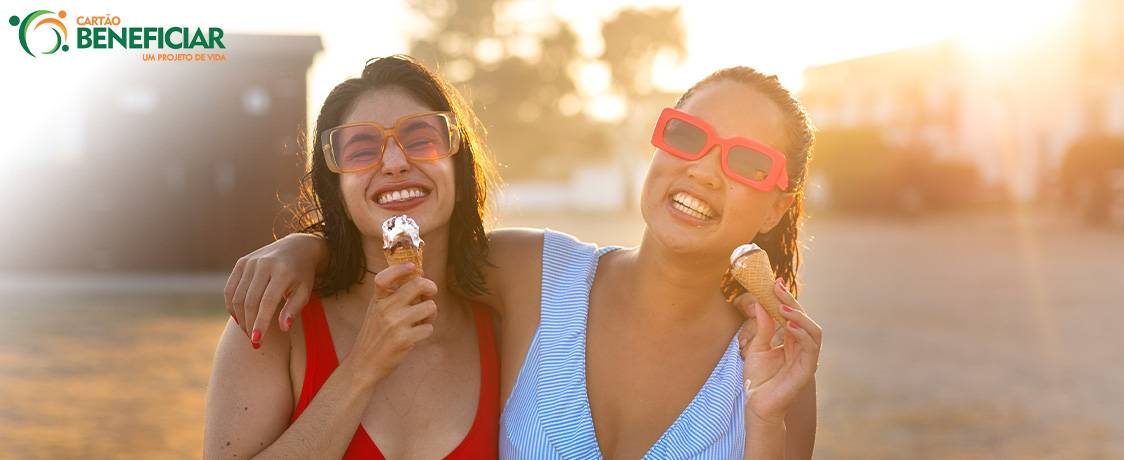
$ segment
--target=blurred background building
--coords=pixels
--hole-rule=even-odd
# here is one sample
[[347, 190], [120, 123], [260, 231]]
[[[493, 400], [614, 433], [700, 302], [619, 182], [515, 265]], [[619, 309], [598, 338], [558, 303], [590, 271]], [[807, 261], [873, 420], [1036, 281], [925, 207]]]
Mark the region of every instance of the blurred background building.
[[314, 55], [321, 50], [320, 38], [313, 36], [225, 36], [228, 63], [151, 63], [122, 59], [85, 78], [82, 97], [55, 121], [36, 127], [37, 151], [24, 153], [44, 156], [35, 166], [3, 180], [5, 215], [16, 217], [5, 231], [0, 260], [0, 271], [35, 272], [67, 271], [152, 272], [193, 272], [223, 270], [244, 253], [270, 240], [284, 219], [283, 204], [292, 202], [304, 163], [297, 143], [306, 115], [306, 73]]
[[[1018, 43], [1000, 44], [951, 40], [808, 68], [801, 96], [820, 132], [818, 154], [828, 186], [836, 182], [830, 195], [849, 207], [881, 202], [854, 187], [857, 180], [877, 185], [866, 193], [893, 196], [896, 201], [882, 206], [969, 205], [979, 200], [1010, 199], [1021, 202], [1046, 201], [1057, 203], [1073, 196], [1091, 213], [1124, 213], [1124, 153], [1112, 139], [1124, 138], [1124, 53], [1109, 43], [1124, 44], [1124, 2], [1091, 0], [1076, 3], [1074, 13], [1047, 30]], [[840, 164], [865, 158], [887, 163], [883, 177], [867, 177]], [[902, 171], [908, 171], [921, 181], [896, 181]], [[1107, 203], [1088, 203], [1093, 195], [1111, 197]], [[1083, 158], [1080, 146], [1088, 143], [1092, 158]], [[840, 196], [849, 188], [860, 196]]]

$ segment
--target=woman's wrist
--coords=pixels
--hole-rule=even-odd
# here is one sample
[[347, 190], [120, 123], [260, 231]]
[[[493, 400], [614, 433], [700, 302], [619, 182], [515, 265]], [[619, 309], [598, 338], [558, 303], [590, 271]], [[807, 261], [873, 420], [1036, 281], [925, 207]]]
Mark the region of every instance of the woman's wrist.
[[316, 273], [319, 275], [327, 271], [329, 264], [330, 253], [326, 239], [320, 235], [315, 235], [315, 247]]
[[771, 416], [767, 414], [761, 414], [752, 407], [757, 388], [754, 385], [747, 377], [744, 382], [744, 390], [746, 394], [745, 411], [746, 423], [752, 421], [757, 425], [770, 427], [779, 425], [783, 427], [784, 418], [784, 414], [777, 416]]
[[754, 414], [747, 407], [745, 418], [746, 425], [750, 431], [758, 431], [763, 433], [784, 432], [786, 429], [783, 419], [779, 421], [759, 417]]
[[288, 238], [300, 240], [295, 247], [302, 248], [306, 245], [310, 247], [310, 251], [302, 251], [297, 254], [304, 253], [309, 257], [303, 262], [310, 262], [315, 264], [317, 274], [321, 273], [327, 268], [329, 255], [326, 241], [323, 235], [308, 233], [293, 233], [285, 238]]
[[744, 411], [744, 420], [746, 432], [746, 441], [747, 447], [745, 458], [758, 460], [765, 459], [783, 459], [786, 440], [787, 430], [783, 417], [771, 417], [759, 415], [753, 408], [751, 403], [755, 395], [749, 381], [745, 381], [747, 396]]
[[769, 421], [753, 416], [747, 409], [746, 418], [746, 447], [745, 458], [757, 460], [770, 459], [783, 459], [785, 455], [785, 449], [787, 430], [783, 421], [779, 423]]
[[366, 359], [359, 353], [351, 353], [343, 359], [337, 370], [347, 376], [348, 380], [361, 390], [365, 390], [371, 388], [384, 378], [388, 373], [379, 366], [372, 365], [372, 360]]
[[772, 430], [775, 427], [781, 427], [785, 426], [785, 416], [781, 415], [779, 416], [759, 415], [759, 412], [754, 410], [752, 403], [753, 394], [751, 392], [750, 397], [745, 398], [745, 422], [747, 427], [751, 423], [756, 426], [767, 427]]

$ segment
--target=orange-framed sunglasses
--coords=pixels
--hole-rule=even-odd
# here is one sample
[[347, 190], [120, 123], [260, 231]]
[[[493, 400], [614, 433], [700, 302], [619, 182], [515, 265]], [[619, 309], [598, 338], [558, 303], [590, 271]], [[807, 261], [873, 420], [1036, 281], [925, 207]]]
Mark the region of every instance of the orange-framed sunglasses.
[[769, 192], [775, 187], [786, 192], [789, 186], [784, 154], [760, 142], [743, 137], [721, 138], [715, 129], [702, 119], [672, 108], [665, 108], [658, 119], [651, 140], [653, 146], [673, 156], [690, 161], [695, 161], [704, 157], [716, 146], [720, 148], [721, 166], [726, 176], [736, 181], [759, 190]]
[[452, 112], [442, 111], [413, 114], [399, 118], [392, 127], [386, 128], [374, 122], [361, 122], [342, 125], [324, 131], [319, 135], [326, 162], [330, 170], [337, 173], [359, 172], [381, 164], [389, 139], [393, 139], [407, 159], [430, 161], [448, 157], [459, 151], [461, 140], [459, 127]]

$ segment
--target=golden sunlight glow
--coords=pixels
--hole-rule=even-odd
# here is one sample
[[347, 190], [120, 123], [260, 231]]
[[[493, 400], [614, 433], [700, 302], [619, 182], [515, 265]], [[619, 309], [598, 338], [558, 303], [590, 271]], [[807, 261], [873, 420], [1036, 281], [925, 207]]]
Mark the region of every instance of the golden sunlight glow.
[[[659, 8], [681, 7], [687, 54], [682, 63], [663, 55], [656, 60], [651, 79], [657, 89], [676, 94], [717, 68], [744, 64], [778, 76], [790, 90], [800, 91], [804, 68], [955, 38], [961, 40], [967, 48], [979, 53], [1004, 53], [1058, 24], [1078, 0], [953, 0], [935, 1], [855, 0], [844, 2], [821, 0], [798, 0], [790, 2], [677, 2], [670, 0], [608, 0], [591, 4], [557, 0], [548, 3], [548, 11], [538, 11], [527, 3], [515, 3], [509, 11], [519, 19], [504, 24], [532, 28], [550, 14], [567, 23], [578, 34], [581, 52], [587, 64], [576, 70], [583, 111], [599, 120], [616, 121], [625, 115], [625, 108], [610, 88], [611, 75], [596, 58], [602, 50], [600, 24], [626, 7]], [[257, 6], [236, 4], [221, 16], [214, 13], [218, 1], [206, 0], [193, 7], [191, 15], [136, 0], [117, 5], [112, 11], [141, 22], [176, 17], [187, 23], [221, 23], [229, 33], [281, 33], [320, 34], [325, 50], [316, 57], [308, 75], [309, 127], [313, 124], [316, 108], [335, 84], [356, 73], [366, 58], [406, 51], [418, 20], [404, 3], [363, 7], [341, 17], [331, 9], [319, 9], [297, 19], [283, 15], [262, 16]], [[24, 91], [9, 95], [8, 107], [34, 107], [38, 112], [28, 115], [6, 111], [1, 116], [18, 129], [40, 124], [44, 116], [66, 109], [70, 96], [57, 91], [45, 94]], [[48, 71], [48, 63], [19, 59], [14, 47], [3, 48], [5, 62], [16, 62], [12, 76], [29, 85], [51, 75], [70, 76], [89, 71], [74, 55]], [[485, 43], [477, 52], [495, 58], [495, 44]], [[386, 17], [385, 23], [373, 30], [369, 25], [370, 17]]]
[[1028, 45], [1036, 38], [1054, 28], [1060, 26], [1065, 16], [1070, 13], [1074, 5], [1072, 0], [1046, 0], [1033, 2], [1017, 1], [1001, 1], [979, 2], [978, 14], [962, 18], [957, 26], [956, 38], [967, 51], [984, 57], [999, 56], [1014, 52]]

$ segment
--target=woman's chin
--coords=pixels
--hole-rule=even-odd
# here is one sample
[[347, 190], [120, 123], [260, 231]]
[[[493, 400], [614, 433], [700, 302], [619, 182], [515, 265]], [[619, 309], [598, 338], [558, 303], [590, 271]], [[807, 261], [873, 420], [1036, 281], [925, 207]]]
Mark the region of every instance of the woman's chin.
[[690, 254], [705, 251], [706, 243], [711, 232], [694, 227], [684, 225], [680, 222], [675, 221], [667, 215], [657, 221], [648, 223], [647, 230], [650, 235], [669, 251], [678, 254]]

